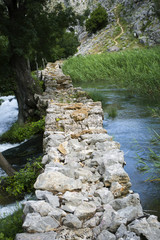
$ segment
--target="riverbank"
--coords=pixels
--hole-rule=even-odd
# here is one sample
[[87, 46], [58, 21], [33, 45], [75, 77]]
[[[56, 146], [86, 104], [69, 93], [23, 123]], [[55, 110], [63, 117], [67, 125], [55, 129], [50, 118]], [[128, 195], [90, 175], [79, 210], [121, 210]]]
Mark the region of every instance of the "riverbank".
[[150, 48], [146, 48], [130, 50], [115, 52], [111, 52], [100, 54], [81, 56], [74, 57], [64, 62], [63, 68], [63, 72], [68, 75], [70, 75], [74, 83], [81, 82], [93, 82], [106, 83], [106, 85], [111, 85], [118, 88], [125, 88], [134, 92], [158, 101], [160, 97], [160, 46]]
[[142, 208], [138, 194], [134, 193], [129, 190], [131, 184], [128, 175], [123, 168], [125, 164], [123, 152], [119, 148], [119, 143], [113, 141], [111, 136], [108, 135], [103, 127], [103, 111], [100, 102], [94, 102], [86, 97], [85, 93], [79, 88], [73, 88], [70, 78], [63, 74], [60, 67], [60, 63], [50, 64], [43, 72], [48, 87], [46, 93], [39, 99], [43, 101], [46, 96], [52, 96], [47, 109], [44, 139], [44, 155], [42, 162], [44, 165], [44, 172], [40, 174], [34, 186], [36, 190], [37, 201], [27, 201], [24, 208], [25, 219], [23, 225], [27, 233], [17, 234], [16, 240], [35, 239], [36, 237], [40, 239], [68, 239], [86, 239], [94, 240], [128, 238], [132, 238], [140, 240], [142, 236], [150, 240], [159, 240], [160, 231], [159, 228], [160, 224], [155, 216], [144, 214]]

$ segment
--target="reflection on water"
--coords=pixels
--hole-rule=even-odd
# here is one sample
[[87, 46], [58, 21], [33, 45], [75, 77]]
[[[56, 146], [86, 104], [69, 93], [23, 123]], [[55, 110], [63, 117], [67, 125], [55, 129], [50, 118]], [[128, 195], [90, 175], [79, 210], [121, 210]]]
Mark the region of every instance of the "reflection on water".
[[[105, 103], [103, 107], [104, 111], [104, 128], [107, 130], [108, 134], [113, 136], [115, 141], [118, 141], [121, 145], [121, 150], [123, 150], [125, 154], [125, 160], [127, 164], [125, 167], [126, 172], [129, 174], [132, 184], [131, 190], [140, 194], [141, 201], [143, 208], [151, 213], [160, 217], [160, 183], [156, 182], [146, 182], [148, 175], [138, 171], [137, 166], [138, 161], [137, 156], [138, 148], [145, 149], [150, 146], [154, 133], [153, 129], [160, 134], [160, 119], [151, 117], [148, 108], [148, 103], [142, 98], [133, 96], [129, 96], [129, 94], [127, 91], [114, 89], [108, 89], [105, 87], [101, 86], [97, 88], [88, 88], [84, 90], [91, 91], [96, 91], [102, 95]], [[113, 119], [108, 117], [107, 108], [109, 106], [116, 106], [117, 112], [117, 116]], [[158, 147], [153, 149], [158, 153], [160, 152], [160, 147], [156, 146]], [[144, 152], [141, 156], [145, 159], [147, 154]], [[139, 146], [135, 143], [137, 141]]]

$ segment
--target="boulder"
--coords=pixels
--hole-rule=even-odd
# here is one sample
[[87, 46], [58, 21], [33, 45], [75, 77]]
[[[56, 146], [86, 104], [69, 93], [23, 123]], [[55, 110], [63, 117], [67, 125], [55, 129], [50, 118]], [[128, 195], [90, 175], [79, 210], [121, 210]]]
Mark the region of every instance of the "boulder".
[[53, 210], [50, 204], [42, 200], [40, 201], [27, 201], [23, 210], [24, 214], [27, 215], [29, 213], [36, 213], [36, 212], [40, 214], [42, 216], [47, 216], [49, 212]]
[[100, 197], [100, 198], [102, 202], [102, 204], [106, 204], [110, 202], [114, 199], [113, 194], [111, 193], [112, 192], [107, 189], [109, 188], [102, 188], [97, 190], [96, 190], [94, 194], [94, 196], [96, 196]]
[[40, 233], [52, 231], [58, 227], [60, 225], [58, 221], [52, 217], [48, 216], [45, 217], [41, 217], [39, 213], [28, 213], [25, 219], [23, 224], [23, 228], [28, 232], [30, 233], [34, 233], [38, 232]]
[[106, 230], [104, 230], [98, 235], [97, 240], [116, 240], [116, 238], [114, 234]]
[[137, 219], [128, 225], [128, 227], [129, 231], [134, 232], [139, 236], [143, 236], [148, 240], [159, 240], [160, 236], [160, 221], [159, 223], [156, 216], [151, 215], [148, 219], [144, 218], [140, 219]]
[[56, 171], [48, 171], [50, 172], [45, 172], [39, 175], [37, 179], [35, 184], [34, 185], [35, 189], [46, 190], [50, 191], [54, 193], [55, 192], [60, 192], [65, 193], [63, 192], [69, 191], [78, 190], [82, 188], [82, 184], [80, 180], [75, 180], [72, 178], [68, 177], [61, 173]]
[[53, 207], [59, 207], [60, 203], [59, 205], [59, 200], [58, 196], [53, 195], [51, 192], [47, 191], [36, 190], [35, 193], [37, 198], [41, 200], [45, 200], [47, 202]]
[[94, 203], [95, 202], [83, 202], [82, 204], [77, 207], [74, 213], [75, 217], [76, 216], [81, 220], [85, 220], [89, 219], [94, 216], [94, 215], [96, 211], [96, 207]]
[[67, 216], [62, 219], [62, 221], [63, 225], [68, 227], [71, 228], [81, 228], [82, 227], [82, 223], [78, 218], [77, 216], [76, 218], [76, 216], [72, 214], [68, 214]]

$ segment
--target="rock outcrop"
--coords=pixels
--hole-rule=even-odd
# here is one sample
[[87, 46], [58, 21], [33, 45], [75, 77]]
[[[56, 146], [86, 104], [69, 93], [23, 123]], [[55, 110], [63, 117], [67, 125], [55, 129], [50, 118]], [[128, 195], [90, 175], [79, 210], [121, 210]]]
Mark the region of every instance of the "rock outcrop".
[[[86, 31], [85, 26], [76, 26], [75, 31], [79, 38], [81, 44], [78, 50], [77, 55], [79, 54], [83, 55], [102, 52], [109, 51], [113, 51], [117, 46], [117, 49], [134, 48], [141, 46], [152, 46], [160, 44], [160, 19], [158, 15], [159, 10], [157, 9], [156, 0], [92, 0], [57, 0], [59, 1], [52, 0], [50, 4], [53, 6], [58, 2], [63, 4], [66, 7], [72, 7], [75, 12], [79, 14], [83, 14], [88, 8], [92, 12], [96, 8], [99, 3], [105, 8], [108, 15], [108, 26], [95, 34], [89, 35]], [[119, 19], [120, 23], [124, 30], [124, 32], [117, 40], [118, 44], [119, 45], [115, 46], [114, 36], [119, 36], [120, 32], [119, 24], [117, 24], [117, 19]]]
[[60, 67], [61, 63], [57, 62], [54, 64], [48, 64], [46, 69], [42, 72], [46, 85], [46, 91], [42, 97], [39, 97], [39, 106], [44, 101], [48, 102], [46, 121], [43, 145], [44, 147], [44, 156], [42, 160], [44, 167], [44, 172], [40, 174], [35, 183], [36, 194], [37, 200], [27, 201], [24, 207], [24, 213], [25, 217], [23, 227], [26, 232], [21, 234], [17, 234], [15, 240], [26, 240], [30, 239], [47, 240], [52, 239], [65, 240], [82, 240], [87, 239], [94, 240], [125, 239], [140, 240], [142, 236], [149, 240], [153, 239], [158, 240], [160, 235], [160, 224], [155, 216], [146, 216], [143, 212], [140, 202], [139, 195], [130, 191], [131, 182], [128, 175], [123, 168], [125, 164], [123, 152], [120, 149], [120, 145], [109, 136], [103, 128], [103, 111], [100, 102], [94, 102], [86, 96], [84, 92], [79, 88], [72, 88], [71, 80], [68, 76], [64, 76]]

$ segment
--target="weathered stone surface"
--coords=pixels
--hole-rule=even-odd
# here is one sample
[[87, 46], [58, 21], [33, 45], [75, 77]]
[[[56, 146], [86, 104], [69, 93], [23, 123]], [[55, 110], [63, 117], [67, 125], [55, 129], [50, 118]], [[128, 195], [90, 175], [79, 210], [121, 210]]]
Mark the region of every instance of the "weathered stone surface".
[[99, 196], [101, 198], [102, 204], [106, 204], [113, 200], [114, 199], [113, 194], [107, 189], [109, 188], [104, 188], [96, 190], [94, 194], [95, 196]]
[[103, 230], [97, 238], [97, 240], [116, 240], [116, 238], [114, 234], [106, 230]]
[[58, 148], [58, 149], [60, 152], [61, 153], [64, 155], [66, 155], [68, 151], [67, 150], [68, 142], [66, 141], [62, 143], [61, 143]]
[[43, 217], [39, 216], [41, 215], [37, 213], [28, 213], [23, 224], [23, 228], [26, 229], [27, 232], [32, 233], [40, 232], [41, 233], [45, 232], [52, 231], [58, 227], [59, 227], [59, 222], [55, 219], [54, 218], [49, 216]]
[[127, 227], [123, 224], [121, 224], [121, 225], [118, 229], [116, 233], [117, 240], [118, 239], [123, 239], [130, 240], [128, 239], [136, 240], [140, 240], [140, 237], [138, 236], [133, 232], [127, 231]]
[[77, 206], [81, 204], [83, 200], [84, 201], [88, 201], [88, 200], [84, 195], [83, 196], [81, 192], [72, 192], [66, 191], [68, 192], [65, 192], [61, 198], [63, 199], [63, 202], [67, 202], [74, 206]]
[[71, 191], [81, 189], [82, 185], [83, 184], [79, 181], [81, 180], [75, 180], [72, 178], [70, 178], [59, 172], [53, 171], [49, 171], [51, 172], [45, 172], [39, 175], [35, 184], [34, 185], [35, 189], [39, 189], [46, 190], [53, 192], [60, 192]]
[[81, 121], [88, 117], [88, 112], [86, 108], [81, 108], [83, 109], [75, 110], [71, 115], [71, 116], [74, 120], [75, 121]]
[[33, 233], [35, 234], [23, 233], [17, 234], [15, 240], [56, 240], [57, 238], [56, 239], [57, 233], [55, 232], [48, 232], [46, 233]]
[[94, 216], [92, 215], [94, 215], [96, 211], [96, 207], [94, 203], [95, 202], [83, 202], [82, 204], [77, 207], [74, 213], [76, 217], [77, 216], [80, 219], [88, 219], [92, 217]]
[[157, 220], [157, 217], [151, 215], [148, 219], [144, 218], [138, 220], [138, 219], [129, 224], [128, 229], [130, 230], [128, 231], [135, 232], [139, 237], [141, 234], [146, 237], [146, 239], [151, 240], [159, 240], [160, 234], [160, 224]]
[[92, 179], [93, 174], [92, 173], [90, 170], [84, 168], [80, 168], [76, 170], [75, 170], [74, 174], [76, 179], [81, 179], [82, 182], [89, 181], [93, 180]]
[[118, 213], [108, 204], [104, 207], [105, 211], [103, 215], [102, 220], [100, 224], [100, 228], [103, 230], [107, 230], [106, 229], [112, 232], [116, 232], [116, 231], [120, 225], [124, 223], [125, 225], [127, 221], [127, 219], [126, 218], [122, 218], [120, 215], [119, 217]]
[[60, 221], [62, 217], [65, 217], [67, 215], [66, 212], [59, 208], [53, 208], [51, 212], [49, 212], [48, 216], [54, 217], [56, 220]]
[[99, 216], [96, 216], [86, 221], [83, 225], [84, 228], [88, 227], [89, 228], [93, 228], [97, 226], [98, 224], [99, 226], [100, 220]]
[[124, 185], [128, 183], [130, 179], [129, 178], [128, 174], [125, 171], [120, 164], [115, 164], [113, 165], [112, 165], [106, 168], [104, 175], [104, 180], [105, 186], [110, 186], [112, 182], [119, 182], [119, 183]]
[[62, 219], [63, 224], [68, 227], [71, 228], [81, 228], [82, 227], [82, 223], [78, 218], [77, 216], [76, 218], [76, 216], [72, 214], [68, 214], [67, 216]]
[[123, 186], [117, 182], [112, 182], [111, 185], [110, 190], [114, 196], [115, 198], [120, 197], [123, 193]]
[[59, 207], [59, 200], [58, 196], [53, 195], [51, 192], [47, 191], [36, 190], [35, 193], [37, 198], [39, 199], [46, 200], [46, 202], [48, 202], [51, 206], [55, 208], [55, 207]]
[[24, 214], [27, 215], [27, 213], [35, 213], [33, 212], [37, 213], [36, 212], [40, 214], [42, 216], [47, 216], [50, 211], [52, 211], [52, 208], [50, 204], [44, 201], [27, 201], [23, 210]]
[[[134, 206], [136, 207], [141, 206], [140, 201], [139, 194], [135, 193], [133, 194], [129, 194], [125, 197], [113, 200], [110, 204], [113, 208], [113, 209], [117, 211], [118, 210], [125, 208], [129, 206]], [[142, 206], [141, 209], [142, 211]]]

